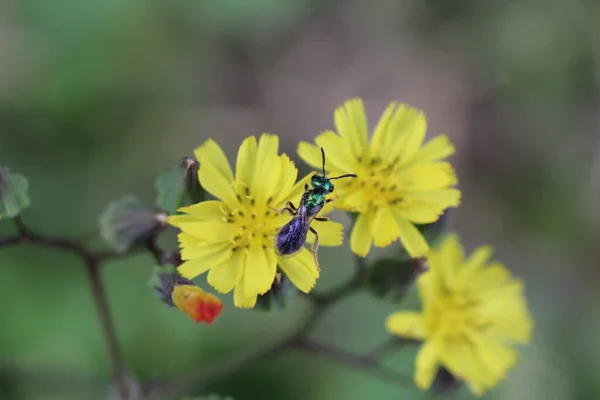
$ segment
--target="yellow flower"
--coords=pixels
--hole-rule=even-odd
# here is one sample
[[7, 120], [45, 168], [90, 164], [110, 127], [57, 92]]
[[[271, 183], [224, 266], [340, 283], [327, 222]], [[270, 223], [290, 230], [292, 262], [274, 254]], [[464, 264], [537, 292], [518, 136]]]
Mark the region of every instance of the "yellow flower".
[[453, 234], [444, 239], [439, 250], [432, 250], [429, 255], [430, 269], [418, 278], [418, 287], [423, 309], [422, 313], [410, 312], [400, 312], [390, 315], [386, 321], [387, 328], [391, 333], [408, 338], [424, 340], [416, 360], [415, 380], [418, 387], [424, 390], [430, 386], [440, 363], [459, 379], [466, 381], [471, 391], [479, 396], [487, 389], [494, 387], [504, 378], [506, 373], [517, 361], [517, 354], [511, 345], [528, 343], [531, 337], [532, 323], [524, 296], [522, 283], [518, 280], [511, 278], [510, 273], [501, 263], [490, 262], [491, 250], [488, 246], [479, 247], [466, 260], [457, 236]]
[[321, 167], [321, 157], [319, 147], [323, 147], [326, 152], [328, 175], [337, 175], [353, 173], [359, 176], [336, 184], [336, 191], [339, 199], [336, 203], [335, 208], [360, 212], [351, 234], [351, 247], [353, 252], [361, 256], [367, 256], [373, 241], [376, 247], [386, 247], [399, 238], [411, 257], [421, 257], [428, 251], [428, 245], [414, 224], [435, 223], [446, 208], [459, 206], [460, 191], [449, 187], [458, 182], [451, 164], [440, 160], [454, 153], [454, 148], [446, 135], [438, 136], [423, 145], [426, 129], [426, 119], [422, 112], [403, 104], [391, 103], [381, 117], [369, 143], [367, 122], [363, 102], [359, 99], [351, 99], [335, 110], [334, 117], [337, 134], [327, 130], [315, 139], [316, 146], [305, 142], [299, 144], [298, 153], [305, 162], [316, 168]]
[[[274, 238], [279, 228], [291, 219], [290, 215], [273, 211], [283, 208], [288, 200], [297, 206], [304, 189], [304, 184], [310, 181], [310, 175], [296, 183], [297, 169], [286, 154], [278, 155], [279, 138], [274, 135], [263, 134], [258, 144], [254, 135], [244, 140], [238, 151], [235, 178], [223, 150], [212, 140], [208, 140], [194, 151], [200, 166], [198, 174], [202, 188], [220, 200], [210, 200], [177, 210], [187, 214], [168, 217], [168, 222], [180, 229], [179, 240], [182, 259], [186, 261], [178, 268], [183, 277], [191, 279], [208, 271], [207, 280], [219, 293], [227, 293], [234, 290], [234, 303], [236, 307], [254, 307], [258, 295], [266, 293], [271, 287], [276, 275], [278, 265], [300, 291], [309, 292], [314, 286], [319, 275], [319, 271], [309, 250], [304, 248], [292, 257], [277, 257], [274, 248]], [[339, 246], [342, 242], [342, 225], [334, 222], [313, 221], [311, 225], [318, 231], [320, 246]], [[314, 235], [309, 234], [308, 243], [314, 241]]]

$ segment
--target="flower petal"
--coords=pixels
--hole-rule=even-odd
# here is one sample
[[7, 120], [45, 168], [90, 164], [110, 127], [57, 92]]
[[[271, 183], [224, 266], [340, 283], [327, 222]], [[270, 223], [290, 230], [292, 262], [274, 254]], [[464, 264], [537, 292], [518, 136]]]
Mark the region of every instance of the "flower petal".
[[403, 338], [420, 339], [424, 339], [426, 336], [426, 331], [424, 318], [421, 313], [411, 312], [398, 312], [389, 316], [386, 320], [386, 326], [388, 331]]
[[375, 246], [380, 247], [386, 247], [399, 238], [399, 233], [397, 225], [396, 225], [394, 216], [389, 206], [385, 205], [377, 208], [374, 218], [372, 231]]
[[246, 297], [266, 293], [271, 287], [275, 278], [277, 259], [274, 253], [270, 250], [266, 250], [261, 246], [252, 246], [248, 249], [245, 266], [245, 272], [243, 277], [244, 293]]
[[395, 126], [395, 133], [398, 138], [390, 147], [390, 154], [399, 160], [398, 162], [403, 163], [409, 161], [419, 150], [423, 142], [426, 133], [427, 123], [425, 116], [421, 111], [412, 107], [401, 105], [399, 111], [401, 110], [405, 112], [399, 115], [400, 120]]
[[258, 144], [255, 162], [252, 168], [253, 168], [252, 179], [250, 187], [251, 194], [256, 197], [261, 189], [259, 185], [263, 183], [265, 177], [261, 175], [263, 167], [262, 166], [267, 157], [277, 156], [278, 152], [279, 144], [278, 136], [270, 134], [261, 134]]
[[409, 192], [414, 192], [429, 191], [441, 189], [454, 185], [457, 181], [455, 172], [451, 164], [447, 162], [436, 162], [434, 163], [418, 164], [405, 168], [401, 168], [397, 174], [398, 186]]
[[238, 283], [235, 288], [234, 293], [234, 305], [239, 308], [253, 308], [255, 305], [257, 300], [257, 296], [250, 296], [246, 297], [244, 294], [243, 284]]
[[177, 227], [183, 232], [195, 238], [199, 242], [214, 243], [231, 242], [236, 229], [233, 224], [231, 224], [219, 221], [203, 221], [198, 220], [191, 222], [184, 222], [178, 223]]
[[204, 201], [190, 206], [180, 207], [177, 211], [185, 213], [194, 216], [196, 219], [204, 221], [215, 220], [222, 220], [226, 215], [225, 210], [226, 212], [225, 203], [217, 200], [211, 200], [207, 201]]
[[279, 158], [280, 168], [279, 180], [277, 184], [277, 191], [273, 194], [272, 203], [275, 207], [283, 206], [283, 204], [288, 198], [296, 182], [298, 171], [294, 163], [286, 154], [282, 154]]
[[208, 283], [216, 290], [220, 293], [229, 293], [239, 281], [243, 271], [243, 266], [246, 260], [246, 253], [242, 250], [236, 250], [232, 255], [230, 259], [221, 264], [211, 268], [207, 276]]
[[415, 223], [422, 224], [436, 222], [448, 207], [456, 207], [460, 204], [461, 193], [458, 189], [450, 188], [445, 188], [432, 191], [410, 193], [405, 195], [403, 201], [397, 205], [404, 217]]
[[399, 235], [402, 244], [412, 258], [423, 257], [428, 251], [429, 247], [420, 231], [409, 221], [404, 218], [395, 215], [396, 222]]
[[373, 231], [373, 221], [374, 215], [372, 211], [367, 211], [369, 212], [359, 214], [354, 224], [351, 234], [350, 243], [352, 252], [364, 258], [369, 252], [371, 247]]
[[375, 128], [372, 136], [371, 145], [371, 154], [378, 154], [382, 152], [382, 150], [386, 148], [390, 140], [391, 129], [389, 129], [393, 118], [394, 112], [397, 106], [397, 102], [391, 102], [381, 116]]
[[337, 107], [334, 113], [334, 122], [338, 133], [344, 140], [346, 147], [354, 157], [360, 156], [366, 147], [367, 139], [367, 133], [366, 120], [364, 106], [361, 99], [356, 98], [345, 101], [344, 106]]
[[201, 163], [198, 174], [202, 187], [208, 192], [217, 198], [223, 200], [231, 209], [235, 209], [238, 203], [236, 195], [232, 184], [232, 180], [229, 180], [223, 175], [210, 163]]
[[455, 152], [455, 148], [446, 134], [442, 134], [430, 140], [414, 155], [410, 161], [412, 163], [427, 163], [441, 160], [451, 155]]
[[435, 340], [427, 340], [423, 345], [419, 351], [416, 359], [415, 380], [416, 386], [422, 390], [429, 389], [435, 376], [440, 358], [440, 353], [441, 345], [439, 341]]
[[[315, 221], [314, 219], [311, 225], [317, 232], [319, 236], [319, 246], [338, 246], [342, 245], [343, 241], [343, 225], [339, 223], [331, 221]], [[309, 231], [307, 239], [307, 243], [314, 243], [315, 235]]]
[[292, 257], [287, 258], [281, 257], [279, 259], [279, 265], [286, 275], [298, 289], [307, 294], [314, 286], [319, 275], [319, 274], [312, 255], [305, 247], [298, 253]]
[[220, 264], [231, 257], [232, 252], [231, 248], [231, 244], [223, 243], [225, 244], [198, 246], [191, 248], [184, 248], [182, 251], [182, 258], [185, 258], [189, 259], [182, 264], [178, 268], [179, 273], [185, 278], [192, 279], [202, 274], [214, 266]]
[[266, 204], [267, 200], [275, 195], [278, 189], [278, 184], [281, 170], [280, 169], [280, 158], [275, 154], [269, 153], [264, 155], [264, 157], [260, 159], [260, 163], [258, 163], [253, 182], [253, 191], [256, 203], [261, 205]]
[[244, 186], [242, 187], [250, 188], [252, 183], [257, 157], [257, 142], [255, 136], [250, 136], [245, 139], [240, 146], [237, 154], [236, 165], [236, 184]]
[[323, 148], [325, 153], [325, 173], [329, 176], [347, 173], [355, 173], [358, 167], [358, 163], [355, 157], [348, 148], [348, 143], [345, 142], [343, 138], [331, 131], [326, 131], [316, 137], [315, 141], [321, 162], [320, 164], [316, 166], [317, 170], [322, 172], [322, 156], [319, 148]]
[[233, 180], [233, 174], [227, 158], [220, 146], [213, 140], [209, 139], [200, 146], [196, 148], [194, 152], [197, 160], [202, 164], [210, 163], [218, 172], [222, 176], [224, 180], [229, 182]]

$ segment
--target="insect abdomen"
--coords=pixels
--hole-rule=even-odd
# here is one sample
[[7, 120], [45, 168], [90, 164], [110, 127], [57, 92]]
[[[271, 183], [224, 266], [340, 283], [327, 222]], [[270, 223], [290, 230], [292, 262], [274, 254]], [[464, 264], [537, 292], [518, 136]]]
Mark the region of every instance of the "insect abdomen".
[[282, 227], [277, 234], [275, 240], [275, 249], [278, 255], [290, 255], [295, 253], [303, 247], [306, 240], [308, 227], [301, 219], [294, 219]]

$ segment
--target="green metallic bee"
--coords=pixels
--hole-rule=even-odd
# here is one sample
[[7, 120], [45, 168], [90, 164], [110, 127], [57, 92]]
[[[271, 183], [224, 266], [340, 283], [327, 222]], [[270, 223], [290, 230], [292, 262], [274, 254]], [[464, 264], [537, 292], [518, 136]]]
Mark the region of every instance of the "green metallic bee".
[[316, 173], [311, 178], [311, 189], [306, 183], [304, 193], [301, 198], [299, 206], [296, 208], [290, 200], [285, 207], [277, 212], [287, 212], [294, 217], [287, 224], [280, 228], [275, 238], [275, 250], [278, 255], [282, 256], [291, 255], [301, 250], [305, 243], [307, 238], [307, 234], [309, 230], [315, 234], [315, 240], [311, 250], [316, 265], [319, 266], [316, 252], [317, 253], [319, 242], [318, 233], [310, 224], [312, 220], [323, 221], [327, 221], [328, 217], [317, 217], [317, 214], [321, 211], [325, 204], [333, 200], [325, 197], [334, 191], [334, 186], [331, 180], [349, 177], [358, 177], [354, 174], [347, 174], [330, 178], [327, 177], [325, 171], [325, 152], [321, 147], [322, 159], [322, 174]]

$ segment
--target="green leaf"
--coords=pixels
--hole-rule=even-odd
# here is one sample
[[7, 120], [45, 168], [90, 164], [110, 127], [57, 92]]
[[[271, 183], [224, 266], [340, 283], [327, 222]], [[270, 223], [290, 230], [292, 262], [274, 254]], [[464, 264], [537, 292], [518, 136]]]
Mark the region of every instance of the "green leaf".
[[166, 226], [166, 215], [162, 212], [158, 212], [145, 206], [134, 195], [127, 195], [108, 204], [98, 219], [101, 237], [118, 252], [125, 252], [142, 240], [147, 238], [157, 233]]
[[9, 168], [7, 167], [0, 166], [0, 219], [7, 218], [13, 218], [19, 215], [21, 211], [28, 207], [30, 204], [30, 199], [28, 195], [28, 180], [21, 174], [11, 172]]
[[367, 285], [371, 293], [376, 297], [386, 299], [393, 302], [398, 302], [402, 301], [414, 283], [417, 277], [428, 268], [425, 259], [420, 258], [405, 260], [401, 260], [394, 258], [383, 258], [375, 262], [368, 270]]
[[178, 165], [170, 171], [163, 174], [158, 177], [155, 182], [155, 188], [157, 192], [156, 201], [156, 205], [170, 214], [175, 214], [179, 207], [192, 204], [197, 203], [203, 200], [203, 192], [198, 179], [198, 163], [190, 157], [184, 157]]
[[282, 274], [280, 279], [275, 281], [272, 287], [267, 293], [258, 296], [255, 308], [261, 310], [274, 312], [274, 313], [282, 311], [292, 306], [297, 295], [298, 291], [288, 278]]

